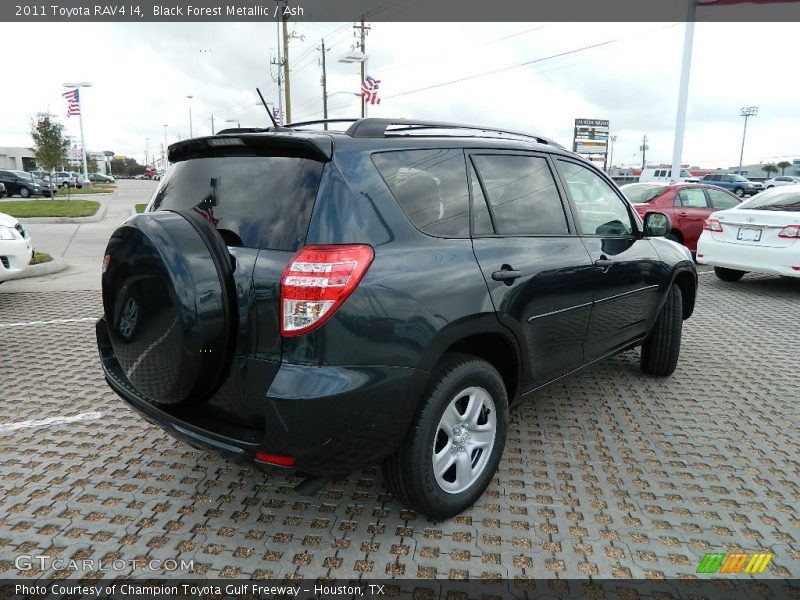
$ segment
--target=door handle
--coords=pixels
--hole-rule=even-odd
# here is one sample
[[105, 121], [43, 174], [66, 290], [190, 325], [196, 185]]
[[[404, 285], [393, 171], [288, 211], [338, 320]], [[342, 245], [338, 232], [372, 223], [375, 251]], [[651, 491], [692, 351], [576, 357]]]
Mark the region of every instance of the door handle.
[[501, 281], [511, 286], [512, 282], [521, 276], [521, 272], [513, 269], [507, 265], [503, 265], [502, 269], [491, 274], [492, 279], [496, 281]]
[[684, 218], [688, 216], [688, 213], [684, 212], [680, 212], [679, 215], [680, 217], [684, 217]]
[[607, 257], [602, 257], [594, 261], [594, 267], [603, 269], [604, 272], [608, 270], [608, 268], [614, 264], [614, 261], [606, 258]]

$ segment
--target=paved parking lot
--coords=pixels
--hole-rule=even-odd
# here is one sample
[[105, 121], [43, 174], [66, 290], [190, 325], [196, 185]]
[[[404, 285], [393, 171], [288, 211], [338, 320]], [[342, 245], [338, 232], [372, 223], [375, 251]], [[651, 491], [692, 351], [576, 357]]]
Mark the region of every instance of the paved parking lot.
[[[522, 578], [656, 578], [691, 577], [706, 552], [767, 551], [775, 554], [763, 578], [800, 577], [800, 455], [798, 385], [799, 281], [751, 276], [736, 284], [725, 284], [704, 273], [696, 314], [685, 326], [682, 358], [674, 376], [664, 381], [643, 376], [638, 369], [638, 352], [629, 352], [544, 391], [515, 413], [500, 472], [473, 509], [448, 522], [433, 522], [398, 505], [384, 488], [379, 469], [368, 469], [329, 485], [313, 498], [297, 494], [291, 478], [265, 475], [183, 445], [130, 412], [102, 381], [95, 350], [92, 319], [102, 312], [98, 291], [0, 294], [0, 578], [53, 576], [41, 563], [22, 570], [14, 562], [19, 555], [98, 560], [169, 559], [191, 562], [191, 571], [172, 575], [217, 577]], [[137, 564], [125, 571], [136, 578], [161, 575]]]

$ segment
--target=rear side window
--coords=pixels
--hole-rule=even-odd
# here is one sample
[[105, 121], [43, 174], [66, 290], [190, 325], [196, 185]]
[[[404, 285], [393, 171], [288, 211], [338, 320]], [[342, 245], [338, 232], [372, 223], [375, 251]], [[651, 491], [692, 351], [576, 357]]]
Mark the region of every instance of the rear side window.
[[452, 149], [434, 149], [377, 153], [372, 155], [372, 160], [408, 218], [420, 230], [431, 235], [447, 237], [469, 237], [469, 208], [464, 151]]
[[740, 201], [736, 198], [720, 190], [706, 189], [706, 193], [708, 194], [712, 207], [716, 209], [728, 209], [738, 205]]
[[684, 188], [679, 191], [678, 198], [681, 206], [693, 208], [708, 208], [705, 194], [702, 188]]
[[256, 248], [294, 251], [301, 246], [306, 235], [324, 164], [309, 159], [286, 157], [236, 157], [194, 158], [173, 165], [161, 183], [153, 199], [151, 210], [180, 209], [193, 211], [209, 221], [218, 229], [227, 245]]
[[487, 196], [496, 232], [501, 235], [563, 235], [568, 233], [567, 221], [554, 179], [546, 159], [541, 157], [514, 155], [476, 155], [473, 159]]

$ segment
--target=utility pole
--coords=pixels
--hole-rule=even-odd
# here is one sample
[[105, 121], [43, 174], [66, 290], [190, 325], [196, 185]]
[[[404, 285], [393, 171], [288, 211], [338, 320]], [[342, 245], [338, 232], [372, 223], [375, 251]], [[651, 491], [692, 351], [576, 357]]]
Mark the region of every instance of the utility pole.
[[642, 171], [644, 171], [646, 164], [646, 151], [649, 149], [647, 143], [647, 136], [645, 133], [643, 136], [642, 146], [641, 144], [640, 149], [642, 152]]
[[145, 166], [146, 168], [149, 164], [149, 137], [147, 137], [146, 140], [145, 161]]
[[214, 116], [212, 112], [211, 117], [211, 123], [212, 135], [216, 134], [215, 133], [214, 126]]
[[[281, 68], [283, 63], [283, 60], [281, 54], [281, 47], [280, 22], [276, 17], [276, 35], [277, 41], [276, 45], [277, 61], [273, 60], [271, 64], [276, 65], [277, 67], [278, 102], [282, 121], [278, 124], [281, 125], [286, 121], [283, 121], [283, 92]], [[273, 107], [273, 117], [274, 115], [274, 105]]]
[[283, 64], [285, 84], [286, 102], [286, 110], [284, 124], [292, 123], [291, 110], [290, 83], [289, 70], [289, 46], [288, 23], [288, 17], [284, 11], [281, 16], [283, 29], [283, 37], [284, 53]]
[[738, 171], [741, 176], [743, 158], [743, 153], [745, 144], [747, 121], [750, 116], [757, 116], [759, 107], [757, 106], [752, 106], [748, 107], [743, 107], [739, 114], [745, 118], [744, 123], [743, 136], [741, 149], [740, 156], [739, 167]]
[[[366, 58], [365, 46], [366, 35], [368, 34], [370, 27], [365, 25], [365, 20], [363, 14], [362, 16], [360, 25], [354, 25], [353, 28], [360, 30], [360, 51]], [[366, 59], [365, 59], [360, 62], [361, 70], [360, 68], [361, 80], [359, 86], [359, 88], [364, 81], [366, 76], [366, 66], [365, 68]], [[366, 115], [366, 103], [363, 94], [361, 96], [361, 116], [363, 119]]]
[[[326, 52], [324, 38], [321, 41], [321, 54], [322, 76], [321, 80], [323, 93], [323, 116], [326, 121], [328, 118], [327, 91], [326, 66]], [[326, 122], [324, 126], [325, 131], [329, 128]]]

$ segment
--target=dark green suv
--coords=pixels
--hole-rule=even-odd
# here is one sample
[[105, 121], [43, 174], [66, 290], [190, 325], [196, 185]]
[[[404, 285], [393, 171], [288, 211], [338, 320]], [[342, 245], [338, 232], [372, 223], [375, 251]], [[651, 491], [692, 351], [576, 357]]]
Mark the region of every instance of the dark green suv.
[[367, 465], [382, 462], [387, 485], [399, 500], [434, 518], [451, 517], [473, 504], [495, 473], [503, 451], [510, 410], [545, 385], [608, 356], [640, 346], [642, 370], [656, 376], [670, 376], [678, 362], [682, 323], [693, 311], [697, 282], [694, 263], [685, 248], [659, 237], [670, 230], [669, 217], [654, 211], [643, 223], [612, 181], [592, 164], [541, 136], [447, 123], [362, 118], [341, 131], [320, 131], [316, 122], [260, 130], [236, 129], [171, 145], [171, 166], [144, 212], [123, 223], [108, 243], [102, 274], [104, 313], [96, 328], [105, 379], [129, 406], [187, 443], [266, 468], [290, 469], [308, 478], [300, 487], [310, 493], [328, 479]]

